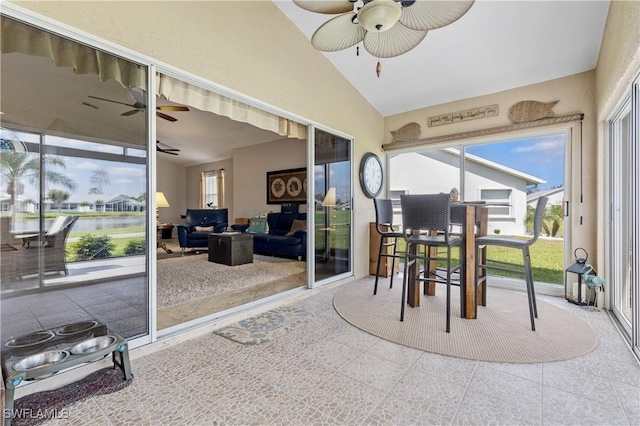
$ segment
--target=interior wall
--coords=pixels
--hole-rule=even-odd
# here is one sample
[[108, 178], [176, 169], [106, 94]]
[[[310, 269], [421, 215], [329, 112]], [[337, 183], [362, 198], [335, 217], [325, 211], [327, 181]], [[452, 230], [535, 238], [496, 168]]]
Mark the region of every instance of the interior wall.
[[[292, 139], [284, 139], [276, 141], [233, 150], [234, 176], [234, 184], [233, 188], [234, 200], [234, 217], [252, 217], [259, 213], [272, 211], [280, 212], [280, 205], [266, 204], [266, 172], [273, 171], [306, 167], [306, 140]], [[299, 211], [306, 211], [306, 205]]]
[[[19, 6], [161, 61], [241, 93], [354, 137], [355, 141], [353, 160], [356, 168], [365, 152], [382, 153], [383, 117], [367, 102], [322, 53], [312, 48], [309, 41], [272, 1], [155, 2], [137, 1], [118, 2], [104, 1], [78, 2], [54, 1], [11, 1]], [[355, 271], [356, 278], [368, 275], [368, 223], [375, 219], [373, 205], [356, 184], [354, 193]], [[192, 188], [188, 188], [187, 203], [193, 203]], [[371, 61], [372, 70], [376, 60], [366, 55], [360, 59]]]
[[194, 166], [188, 167], [186, 173], [186, 183], [182, 190], [185, 191], [186, 187], [186, 206], [182, 213], [184, 214], [187, 208], [195, 209], [200, 208], [200, 180], [202, 172], [215, 170], [224, 169], [225, 173], [224, 177], [225, 181], [224, 187], [225, 195], [225, 207], [229, 209], [229, 224], [233, 223], [234, 200], [233, 185], [234, 180], [233, 175], [234, 163], [232, 159], [229, 159], [220, 161], [202, 164]]
[[[581, 113], [585, 114], [583, 126], [583, 187], [584, 195], [582, 209], [579, 208], [580, 192], [580, 127], [576, 122], [563, 125], [572, 127], [571, 155], [573, 172], [570, 184], [570, 193], [564, 192], [572, 204], [571, 217], [570, 250], [583, 246], [595, 259], [597, 242], [596, 238], [598, 199], [596, 173], [597, 169], [595, 87], [595, 70], [571, 76], [500, 92], [439, 105], [391, 116], [385, 118], [385, 127], [386, 143], [392, 142], [391, 132], [410, 122], [418, 122], [421, 127], [420, 138], [427, 138], [495, 127], [512, 124], [508, 117], [509, 108], [520, 101], [531, 100], [546, 102], [560, 100], [553, 110], [557, 116]], [[498, 116], [431, 127], [426, 126], [428, 117], [489, 105], [498, 104], [499, 108]], [[581, 213], [583, 218], [583, 224], [579, 225]], [[504, 139], [504, 135], [494, 137]], [[559, 129], [563, 126], [553, 126]]]
[[158, 153], [157, 157], [156, 190], [164, 193], [170, 207], [159, 209], [160, 222], [178, 224], [183, 223], [179, 216], [185, 212], [187, 200], [185, 190], [184, 190], [187, 185], [187, 171], [185, 167], [168, 161], [163, 158], [164, 154]]

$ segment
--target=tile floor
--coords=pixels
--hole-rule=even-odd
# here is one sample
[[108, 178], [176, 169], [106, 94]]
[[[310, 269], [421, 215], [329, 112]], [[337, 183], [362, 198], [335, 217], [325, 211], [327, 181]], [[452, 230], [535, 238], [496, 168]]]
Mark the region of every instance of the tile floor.
[[521, 365], [488, 363], [445, 357], [393, 344], [360, 331], [342, 320], [333, 310], [332, 299], [338, 287], [293, 304], [315, 313], [313, 321], [273, 341], [253, 346], [244, 346], [212, 333], [132, 361], [134, 379], [131, 385], [118, 393], [94, 397], [69, 408], [69, 420], [54, 420], [46, 424], [76, 425], [165, 424], [184, 425], [303, 425], [326, 424], [356, 425], [381, 424], [391, 425], [436, 424], [532, 424], [536, 425], [575, 424], [619, 425], [640, 424], [640, 367], [628, 350], [606, 313], [586, 310], [567, 303], [562, 299], [542, 296], [541, 299], [569, 310], [588, 322], [599, 336], [598, 349], [583, 357], [561, 362]]

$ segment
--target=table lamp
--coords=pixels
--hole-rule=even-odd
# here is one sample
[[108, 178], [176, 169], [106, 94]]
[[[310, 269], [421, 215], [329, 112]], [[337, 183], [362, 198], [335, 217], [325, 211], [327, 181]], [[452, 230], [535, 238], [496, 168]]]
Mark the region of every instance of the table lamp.
[[163, 192], [156, 192], [156, 219], [157, 225], [160, 225], [159, 214], [159, 208], [161, 208], [170, 207], [170, 206]]

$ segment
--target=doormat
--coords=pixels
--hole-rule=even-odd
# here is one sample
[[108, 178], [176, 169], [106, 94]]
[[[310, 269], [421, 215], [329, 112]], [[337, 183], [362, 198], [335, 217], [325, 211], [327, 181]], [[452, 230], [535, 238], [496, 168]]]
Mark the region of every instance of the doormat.
[[22, 397], [14, 401], [14, 411], [16, 415], [12, 421], [12, 425], [19, 426], [29, 426], [39, 424], [54, 417], [62, 419], [66, 418], [70, 420], [79, 419], [84, 415], [79, 412], [75, 413], [67, 407], [96, 395], [103, 395], [118, 391], [128, 386], [132, 380], [125, 380], [121, 370], [108, 367], [94, 372], [82, 379], [54, 390], [39, 392]]
[[217, 334], [236, 342], [247, 345], [253, 345], [270, 341], [308, 322], [314, 317], [314, 314], [303, 309], [286, 306], [271, 310], [250, 318], [242, 320], [215, 332]]

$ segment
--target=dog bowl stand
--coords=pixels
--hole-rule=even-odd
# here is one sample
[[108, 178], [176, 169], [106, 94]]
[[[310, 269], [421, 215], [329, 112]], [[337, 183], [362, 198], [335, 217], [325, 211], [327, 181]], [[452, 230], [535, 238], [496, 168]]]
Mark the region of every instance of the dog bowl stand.
[[[76, 366], [103, 358], [111, 354], [114, 368], [120, 368], [126, 381], [132, 378], [127, 341], [115, 333], [109, 332], [115, 339], [113, 343], [101, 349], [86, 354], [71, 354], [65, 359], [57, 363], [25, 371], [18, 371], [13, 368], [14, 364], [28, 355], [23, 350], [3, 347], [2, 358], [2, 369], [5, 385], [5, 410], [3, 414], [5, 426], [10, 426], [14, 405], [14, 397], [15, 389], [26, 381], [32, 380], [42, 376], [48, 376]], [[89, 338], [106, 335], [106, 326], [99, 326], [90, 334], [84, 333], [74, 338], [67, 335], [58, 337], [36, 345], [30, 349], [30, 353], [53, 351], [63, 349], [69, 351], [71, 347]], [[47, 377], [41, 379], [46, 380]]]

